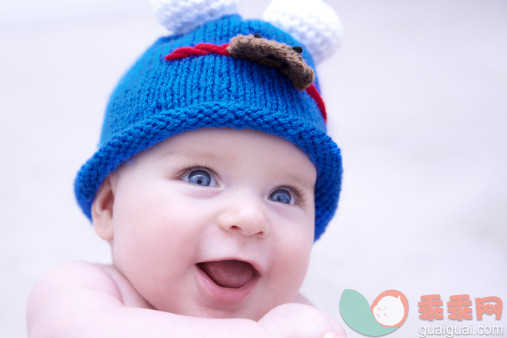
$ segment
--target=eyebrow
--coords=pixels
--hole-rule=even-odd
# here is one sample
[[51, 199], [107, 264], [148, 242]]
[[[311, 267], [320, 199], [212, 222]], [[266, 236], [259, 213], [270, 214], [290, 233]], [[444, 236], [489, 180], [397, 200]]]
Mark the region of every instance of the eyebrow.
[[299, 185], [311, 192], [313, 192], [315, 188], [315, 184], [316, 182], [312, 179], [306, 179], [304, 178], [300, 175], [295, 174], [291, 172], [289, 172], [286, 173], [286, 177], [290, 178], [288, 179], [295, 182]]
[[[195, 160], [212, 161], [212, 162], [224, 160], [225, 156], [218, 153], [212, 153], [198, 149], [191, 148], [193, 149], [187, 149], [184, 153], [178, 152], [167, 151], [162, 154], [164, 157], [169, 159], [176, 158]], [[289, 170], [284, 167], [286, 169], [280, 176], [285, 178], [292, 182], [296, 183], [303, 188], [309, 190], [307, 191], [314, 192], [316, 180], [303, 178], [303, 176], [295, 173]]]
[[189, 149], [182, 153], [180, 152], [175, 152], [167, 151], [161, 154], [165, 157], [170, 158], [178, 157], [181, 158], [185, 158], [195, 160], [202, 159], [215, 160], [219, 160], [223, 159], [223, 156], [205, 151], [204, 151], [197, 149]]

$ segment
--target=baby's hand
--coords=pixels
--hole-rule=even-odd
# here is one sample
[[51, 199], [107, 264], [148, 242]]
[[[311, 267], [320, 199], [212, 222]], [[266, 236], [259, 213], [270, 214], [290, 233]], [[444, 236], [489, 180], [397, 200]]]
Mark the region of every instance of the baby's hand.
[[293, 303], [278, 305], [261, 318], [258, 323], [273, 337], [279, 338], [284, 337], [314, 337], [318, 338], [345, 337], [345, 332], [328, 314], [312, 306], [308, 305]]

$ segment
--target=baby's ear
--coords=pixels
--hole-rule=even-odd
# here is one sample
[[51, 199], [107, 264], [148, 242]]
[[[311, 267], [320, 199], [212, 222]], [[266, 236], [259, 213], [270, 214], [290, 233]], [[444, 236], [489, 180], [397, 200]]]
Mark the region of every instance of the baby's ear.
[[107, 241], [111, 241], [114, 237], [113, 220], [114, 192], [112, 179], [114, 181], [113, 173], [107, 177], [99, 188], [91, 208], [92, 220], [93, 226], [96, 233], [99, 237]]

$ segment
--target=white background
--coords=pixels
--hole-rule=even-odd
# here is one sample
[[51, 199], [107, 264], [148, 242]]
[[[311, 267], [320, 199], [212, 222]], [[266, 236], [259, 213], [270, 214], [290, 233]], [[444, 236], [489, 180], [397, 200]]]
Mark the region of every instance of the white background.
[[[406, 324], [388, 337], [416, 337], [420, 325], [503, 325], [507, 330], [507, 312], [499, 322], [488, 317], [481, 323], [474, 319], [467, 322], [426, 322], [419, 319], [417, 303], [422, 295], [438, 293], [446, 303], [451, 295], [468, 294], [472, 297], [500, 296], [507, 303], [507, 181], [506, 176], [507, 64], [507, 2], [498, 0], [361, 1], [327, 1], [340, 14], [346, 30], [340, 51], [318, 67], [324, 97], [330, 114], [330, 131], [344, 152], [344, 179], [339, 211], [325, 235], [315, 245], [311, 267], [302, 291], [341, 323], [339, 300], [343, 289], [359, 290], [370, 302], [385, 289], [398, 289], [407, 295], [410, 308]], [[73, 199], [72, 184], [76, 170], [95, 150], [106, 101], [117, 79], [146, 47], [166, 31], [156, 23], [146, 0], [100, 0], [4, 1], [0, 2], [0, 177], [0, 240], [1, 254], [0, 300], [0, 337], [25, 337], [25, 304], [30, 288], [43, 271], [56, 264], [75, 259], [100, 262], [109, 262], [108, 246], [97, 238]], [[239, 10], [247, 17], [259, 17], [268, 0], [243, 1]], [[349, 337], [360, 336], [344, 324]]]

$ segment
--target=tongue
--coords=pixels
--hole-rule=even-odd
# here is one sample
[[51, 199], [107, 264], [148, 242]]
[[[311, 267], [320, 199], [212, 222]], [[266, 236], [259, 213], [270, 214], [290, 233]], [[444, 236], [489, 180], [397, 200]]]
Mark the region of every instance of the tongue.
[[254, 276], [254, 270], [251, 264], [242, 261], [234, 260], [225, 260], [223, 261], [205, 262], [199, 264], [200, 268], [219, 286], [231, 288], [238, 288], [248, 283]]

